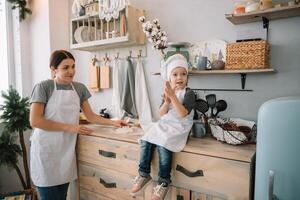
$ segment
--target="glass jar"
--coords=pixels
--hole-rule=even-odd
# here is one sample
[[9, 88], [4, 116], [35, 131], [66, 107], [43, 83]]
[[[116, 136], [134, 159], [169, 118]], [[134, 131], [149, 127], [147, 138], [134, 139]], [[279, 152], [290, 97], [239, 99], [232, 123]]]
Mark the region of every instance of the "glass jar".
[[233, 13], [236, 14], [240, 14], [245, 13], [245, 11], [246, 1], [244, 0], [235, 0], [234, 3], [234, 9]]

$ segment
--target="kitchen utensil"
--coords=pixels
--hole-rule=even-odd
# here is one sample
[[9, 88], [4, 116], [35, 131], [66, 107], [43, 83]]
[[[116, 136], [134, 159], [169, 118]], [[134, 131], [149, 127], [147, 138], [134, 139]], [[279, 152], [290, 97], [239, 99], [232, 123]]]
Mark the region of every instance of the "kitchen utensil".
[[206, 95], [206, 100], [208, 104], [209, 108], [210, 106], [211, 111], [211, 115], [213, 118], [213, 110], [215, 106], [216, 102], [216, 95], [214, 94], [208, 94], [210, 95]]
[[100, 68], [100, 87], [101, 89], [105, 89], [110, 88], [110, 67], [106, 65], [101, 67]]
[[194, 123], [192, 127], [192, 136], [196, 138], [201, 138], [205, 136], [206, 132], [205, 128], [205, 124], [201, 122], [194, 122]]
[[110, 68], [107, 63], [108, 63], [109, 59], [106, 54], [106, 56], [103, 58], [104, 64], [104, 66], [100, 67], [100, 87], [101, 89], [105, 89], [110, 88]]
[[215, 105], [215, 106], [217, 110], [217, 112], [212, 116], [216, 117], [219, 113], [220, 112], [224, 111], [225, 109], [226, 111], [227, 105], [227, 104], [225, 100], [218, 100]]
[[208, 61], [208, 58], [204, 56], [200, 56], [199, 58], [198, 56], [197, 63], [197, 68], [200, 70], [205, 70], [209, 68], [210, 68], [211, 63], [209, 59]]
[[74, 38], [77, 43], [81, 43], [84, 42], [89, 41], [89, 37], [86, 34], [86, 33], [88, 30], [89, 29], [85, 26], [81, 26], [77, 28], [74, 33]]
[[90, 72], [89, 87], [90, 90], [96, 92], [100, 90], [100, 69], [96, 64], [97, 59], [95, 58], [93, 58], [91, 62], [90, 68]]
[[106, 112], [107, 108], [103, 108], [105, 109], [101, 109], [99, 114], [100, 114], [101, 117], [106, 118], [110, 118], [110, 115]]
[[205, 100], [201, 99], [197, 99], [195, 103], [195, 104], [194, 108], [198, 111], [202, 113], [202, 114], [206, 116], [206, 114], [204, 114], [208, 111], [209, 107], [208, 104]]

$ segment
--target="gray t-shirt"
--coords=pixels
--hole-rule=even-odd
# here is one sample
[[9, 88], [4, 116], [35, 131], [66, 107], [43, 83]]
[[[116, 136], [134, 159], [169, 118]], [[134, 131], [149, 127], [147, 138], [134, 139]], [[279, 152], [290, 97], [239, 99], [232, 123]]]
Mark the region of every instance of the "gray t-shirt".
[[[31, 95], [30, 103], [42, 103], [47, 104], [54, 90], [54, 80], [49, 79], [41, 82], [35, 85]], [[92, 96], [84, 84], [77, 82], [72, 82], [75, 89], [80, 99], [80, 104], [81, 104], [86, 100]], [[67, 85], [60, 84], [56, 84], [57, 86], [57, 90], [72, 90], [72, 88], [71, 84]]]

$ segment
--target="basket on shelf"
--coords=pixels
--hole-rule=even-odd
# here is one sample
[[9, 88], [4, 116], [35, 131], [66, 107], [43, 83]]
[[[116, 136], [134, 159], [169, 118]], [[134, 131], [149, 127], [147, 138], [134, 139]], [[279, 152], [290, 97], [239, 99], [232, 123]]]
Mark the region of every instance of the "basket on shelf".
[[231, 43], [227, 44], [226, 53], [226, 60], [225, 69], [233, 70], [244, 69], [262, 69], [269, 68], [269, 45], [267, 41], [261, 40], [259, 41], [249, 41], [245, 42]]

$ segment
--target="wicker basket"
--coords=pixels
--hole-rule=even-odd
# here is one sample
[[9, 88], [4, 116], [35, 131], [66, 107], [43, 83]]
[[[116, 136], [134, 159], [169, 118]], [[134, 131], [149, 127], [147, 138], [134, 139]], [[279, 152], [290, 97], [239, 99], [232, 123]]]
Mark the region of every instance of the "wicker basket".
[[269, 45], [266, 41], [262, 40], [260, 41], [251, 41], [245, 42], [231, 43], [227, 44], [226, 53], [226, 60], [225, 69], [233, 70], [236, 69], [262, 69], [269, 68]]

